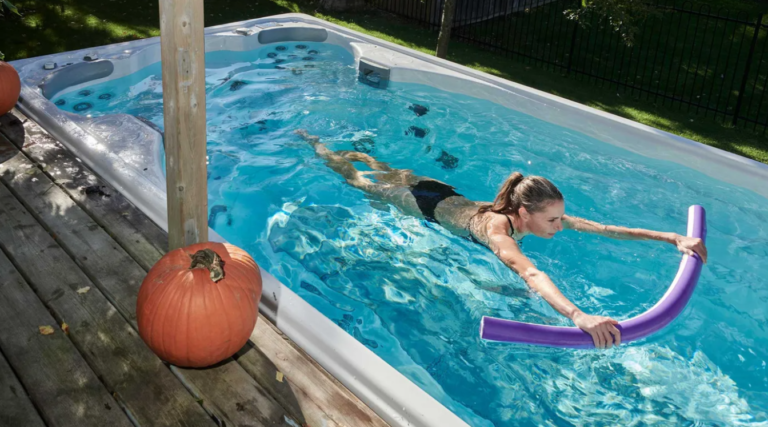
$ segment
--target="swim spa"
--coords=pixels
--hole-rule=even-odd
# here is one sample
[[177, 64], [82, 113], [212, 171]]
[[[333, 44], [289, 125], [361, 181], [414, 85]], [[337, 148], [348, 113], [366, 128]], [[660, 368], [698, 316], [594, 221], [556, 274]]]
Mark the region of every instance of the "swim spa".
[[[522, 425], [687, 423], [760, 425], [767, 422], [766, 336], [766, 267], [768, 168], [754, 162], [302, 15], [285, 15], [206, 29], [210, 227], [221, 237], [250, 251], [266, 274], [262, 311], [336, 377], [393, 425]], [[561, 350], [482, 342], [477, 333], [482, 315], [560, 326], [568, 325], [489, 252], [370, 199], [335, 176], [292, 131], [307, 128], [333, 149], [367, 152], [390, 164], [447, 182], [473, 200], [491, 200], [500, 182], [513, 170], [550, 177], [565, 194], [567, 212], [602, 222], [684, 233], [688, 205], [701, 204], [708, 210], [710, 259], [697, 290], [682, 317], [654, 336], [610, 352]], [[13, 62], [23, 78], [21, 110], [31, 116], [164, 228], [165, 211], [158, 39], [134, 42]], [[642, 313], [658, 301], [671, 281], [680, 259], [674, 248], [651, 242], [622, 242], [565, 232], [552, 242], [525, 238], [523, 249], [583, 311], [624, 319]]]

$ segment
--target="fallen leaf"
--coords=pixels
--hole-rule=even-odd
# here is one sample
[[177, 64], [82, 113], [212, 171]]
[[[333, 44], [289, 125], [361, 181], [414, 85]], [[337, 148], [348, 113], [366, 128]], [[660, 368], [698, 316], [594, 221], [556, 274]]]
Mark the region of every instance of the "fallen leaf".
[[37, 169], [33, 167], [34, 168], [27, 169], [25, 172], [25, 174], [29, 175], [33, 175], [37, 173]]
[[45, 326], [40, 326], [39, 329], [40, 334], [45, 335], [50, 335], [54, 333], [54, 331], [53, 327], [47, 325]]
[[80, 294], [84, 294], [88, 292], [90, 289], [90, 287], [85, 287], [78, 289], [76, 292]]
[[62, 329], [65, 334], [69, 334], [69, 325], [65, 323], [62, 323], [61, 327]]
[[278, 371], [276, 373], [276, 377], [277, 381], [282, 382], [283, 382], [284, 374], [282, 372]]

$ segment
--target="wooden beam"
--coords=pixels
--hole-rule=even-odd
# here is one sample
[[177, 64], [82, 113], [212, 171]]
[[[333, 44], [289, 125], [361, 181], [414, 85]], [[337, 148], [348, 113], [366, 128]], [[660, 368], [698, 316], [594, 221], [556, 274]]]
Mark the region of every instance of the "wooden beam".
[[204, 64], [205, 53], [203, 0], [159, 0], [160, 16], [162, 75], [164, 107], [164, 128], [165, 136], [169, 250], [208, 240], [207, 209], [206, 126]]

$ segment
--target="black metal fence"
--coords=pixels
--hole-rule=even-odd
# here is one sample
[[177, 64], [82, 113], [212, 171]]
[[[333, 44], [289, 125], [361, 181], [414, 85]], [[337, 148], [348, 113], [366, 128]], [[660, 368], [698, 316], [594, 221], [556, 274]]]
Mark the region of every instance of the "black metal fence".
[[[567, 18], [565, 10], [578, 8], [581, 0], [457, 0], [456, 10], [451, 37], [576, 78], [659, 104], [704, 114], [730, 125], [739, 125], [765, 133], [768, 129], [768, 99], [765, 95], [768, 84], [768, 16], [749, 14], [745, 12], [734, 13], [688, 2], [679, 5], [661, 2], [651, 5], [653, 12], [641, 25], [632, 46], [626, 46], [617, 32], [609, 30], [595, 20], [586, 22], [586, 28]], [[376, 8], [413, 19], [435, 31], [439, 30], [443, 0], [372, 0]]]

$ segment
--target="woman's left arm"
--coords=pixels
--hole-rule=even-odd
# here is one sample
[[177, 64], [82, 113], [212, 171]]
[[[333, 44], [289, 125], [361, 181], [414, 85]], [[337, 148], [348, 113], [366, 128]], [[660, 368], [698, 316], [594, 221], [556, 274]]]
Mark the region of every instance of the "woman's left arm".
[[679, 251], [689, 256], [695, 253], [701, 257], [702, 261], [706, 263], [707, 259], [707, 249], [702, 239], [684, 236], [671, 232], [661, 232], [650, 230], [609, 225], [605, 225], [592, 221], [581, 218], [564, 215], [562, 218], [563, 228], [572, 229], [577, 231], [597, 234], [616, 239], [633, 240], [656, 240], [666, 242], [675, 245]]

